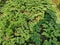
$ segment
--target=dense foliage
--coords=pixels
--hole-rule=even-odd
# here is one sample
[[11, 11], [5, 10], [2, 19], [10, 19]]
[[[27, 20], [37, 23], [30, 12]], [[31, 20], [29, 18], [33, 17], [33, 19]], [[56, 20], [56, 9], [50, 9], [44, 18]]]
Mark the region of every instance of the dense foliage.
[[60, 25], [60, 24], [57, 24], [56, 21], [57, 17], [56, 19], [56, 14], [55, 10], [56, 12], [54, 5], [53, 6], [51, 0], [0, 0], [0, 45], [60, 45], [60, 27], [59, 29]]

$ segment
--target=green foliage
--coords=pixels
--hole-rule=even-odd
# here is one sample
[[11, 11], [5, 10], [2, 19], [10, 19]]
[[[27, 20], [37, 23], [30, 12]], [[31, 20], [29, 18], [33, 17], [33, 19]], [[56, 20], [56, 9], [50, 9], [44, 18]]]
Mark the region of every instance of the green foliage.
[[57, 17], [56, 19], [56, 10], [53, 10], [56, 8], [52, 5], [51, 0], [0, 0], [0, 45], [49, 45], [47, 44], [52, 45], [59, 45], [60, 43], [60, 24], [57, 24], [56, 21]]

